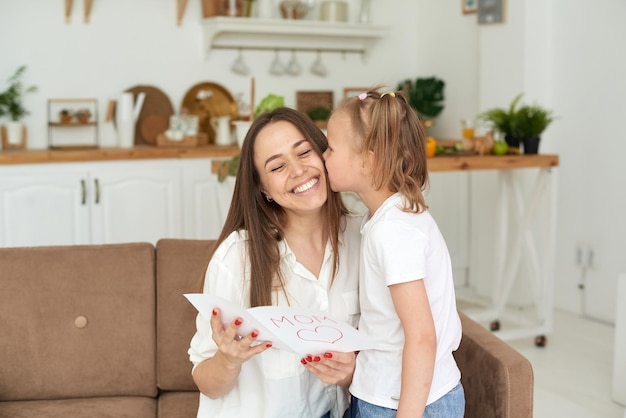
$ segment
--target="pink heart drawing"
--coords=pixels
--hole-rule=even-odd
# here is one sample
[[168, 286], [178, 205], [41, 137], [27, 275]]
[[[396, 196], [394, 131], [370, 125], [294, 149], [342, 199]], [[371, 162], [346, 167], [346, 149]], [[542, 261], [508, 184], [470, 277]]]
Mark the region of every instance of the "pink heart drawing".
[[301, 340], [319, 342], [325, 342], [333, 344], [343, 338], [343, 333], [338, 329], [333, 327], [327, 326], [318, 326], [313, 329], [302, 329], [296, 332], [297, 335]]

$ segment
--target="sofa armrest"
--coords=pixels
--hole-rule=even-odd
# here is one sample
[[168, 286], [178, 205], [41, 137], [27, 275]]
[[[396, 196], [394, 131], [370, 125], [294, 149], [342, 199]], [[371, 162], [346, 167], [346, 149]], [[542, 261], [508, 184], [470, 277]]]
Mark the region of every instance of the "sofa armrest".
[[462, 340], [459, 349], [453, 354], [461, 371], [461, 378], [464, 388], [466, 400], [466, 406], [465, 417], [496, 418], [531, 418], [533, 414], [533, 370], [529, 361], [509, 345], [463, 313], [459, 312], [461, 319], [463, 330]]

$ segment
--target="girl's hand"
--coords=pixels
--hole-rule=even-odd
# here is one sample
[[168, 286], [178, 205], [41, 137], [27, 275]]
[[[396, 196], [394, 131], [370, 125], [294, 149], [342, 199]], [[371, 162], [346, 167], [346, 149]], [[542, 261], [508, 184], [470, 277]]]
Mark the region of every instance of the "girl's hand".
[[215, 308], [211, 319], [212, 337], [218, 348], [218, 352], [224, 362], [234, 368], [240, 367], [242, 363], [254, 356], [266, 350], [272, 346], [271, 342], [263, 342], [257, 345], [252, 346], [258, 335], [258, 331], [254, 330], [246, 336], [240, 337], [238, 331], [242, 323], [242, 318], [237, 318], [233, 321], [225, 328], [222, 324], [221, 316], [219, 309]]
[[329, 384], [335, 384], [346, 387], [351, 383], [356, 363], [356, 354], [353, 352], [341, 353], [343, 352], [327, 352], [320, 355], [308, 355], [302, 358], [301, 362], [310, 372], [314, 374], [323, 382]]

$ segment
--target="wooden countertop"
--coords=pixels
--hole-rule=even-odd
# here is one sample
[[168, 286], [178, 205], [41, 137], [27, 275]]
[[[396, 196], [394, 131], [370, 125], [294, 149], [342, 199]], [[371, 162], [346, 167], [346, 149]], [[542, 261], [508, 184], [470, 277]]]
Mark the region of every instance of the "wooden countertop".
[[0, 165], [43, 163], [77, 162], [96, 161], [134, 160], [145, 159], [178, 158], [226, 158], [234, 156], [240, 151], [236, 145], [230, 146], [219, 146], [211, 145], [202, 147], [184, 148], [172, 148], [148, 146], [138, 146], [131, 148], [103, 148], [83, 150], [5, 150], [0, 152]]
[[448, 155], [436, 156], [428, 159], [428, 166], [429, 172], [463, 171], [476, 170], [500, 170], [526, 168], [558, 167], [559, 163], [559, 155], [546, 154], [526, 155], [521, 154], [519, 155], [506, 155], [502, 156], [490, 155], [458, 155], [460, 156]]
[[[229, 158], [240, 152], [237, 146], [211, 146], [188, 148], [162, 148], [150, 146], [139, 146], [132, 148], [101, 148], [90, 150], [10, 150], [0, 152], [0, 165], [46, 163], [128, 160], [174, 158]], [[483, 156], [475, 155], [445, 155], [432, 157], [428, 161], [429, 172], [485, 170], [494, 170], [528, 168], [555, 167], [559, 165], [559, 155], [538, 154], [536, 155], [507, 155], [503, 156], [487, 155]]]

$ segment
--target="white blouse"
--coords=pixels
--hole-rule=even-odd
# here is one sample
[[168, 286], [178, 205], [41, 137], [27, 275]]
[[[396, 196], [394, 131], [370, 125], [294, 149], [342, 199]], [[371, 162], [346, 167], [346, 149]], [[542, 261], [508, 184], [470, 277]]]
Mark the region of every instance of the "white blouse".
[[[243, 363], [237, 383], [231, 391], [222, 398], [214, 400], [200, 393], [198, 417], [255, 417], [264, 418], [287, 417], [319, 418], [330, 410], [332, 417], [341, 417], [348, 404], [348, 391], [335, 385], [325, 384], [303, 366], [298, 355], [275, 348], [271, 348]], [[339, 235], [339, 269], [331, 285], [333, 258], [331, 244], [327, 243], [322, 267], [318, 278], [301, 265], [285, 241], [279, 243], [282, 270], [290, 306], [304, 307], [328, 312], [336, 318], [356, 326], [359, 318], [358, 285], [360, 250], [360, 227], [361, 217], [348, 216], [345, 231]], [[246, 232], [234, 232], [222, 242], [209, 263], [203, 291], [223, 298], [249, 308], [249, 264], [246, 256], [247, 236]], [[197, 330], [190, 344], [189, 355], [194, 367], [215, 354], [218, 348], [211, 336], [210, 321], [198, 314], [196, 322]], [[287, 299], [281, 290], [273, 294], [274, 305], [287, 306]]]

